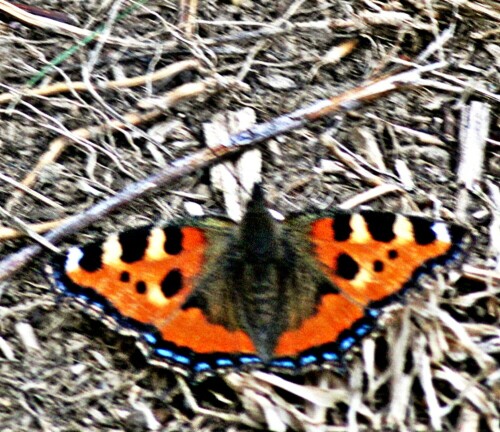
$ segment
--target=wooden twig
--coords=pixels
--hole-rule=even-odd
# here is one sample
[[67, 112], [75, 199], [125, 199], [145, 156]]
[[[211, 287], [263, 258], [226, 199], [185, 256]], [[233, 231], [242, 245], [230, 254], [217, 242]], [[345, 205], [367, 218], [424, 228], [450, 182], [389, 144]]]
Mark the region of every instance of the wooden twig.
[[186, 37], [192, 38], [195, 33], [196, 29], [196, 21], [198, 6], [198, 0], [179, 0], [179, 21], [178, 26], [183, 30]]
[[460, 160], [457, 175], [459, 184], [466, 187], [459, 192], [457, 215], [461, 221], [466, 221], [467, 214], [466, 209], [469, 203], [469, 198], [468, 191], [470, 191], [481, 181], [486, 147], [486, 139], [489, 133], [490, 113], [490, 108], [487, 104], [477, 101], [472, 101], [470, 106], [466, 106], [462, 113], [460, 133]]
[[[321, 100], [308, 107], [283, 115], [265, 123], [258, 124], [251, 128], [230, 137], [226, 145], [222, 145], [217, 148], [200, 150], [196, 153], [174, 162], [167, 168], [143, 180], [128, 186], [120, 192], [80, 214], [71, 217], [59, 227], [45, 235], [44, 239], [49, 242], [54, 243], [59, 241], [68, 235], [83, 229], [113, 211], [139, 197], [161, 186], [165, 186], [191, 173], [214, 163], [223, 158], [255, 145], [273, 137], [295, 130], [334, 112], [352, 109], [394, 90], [399, 90], [408, 86], [418, 84], [421, 71], [429, 71], [443, 65], [437, 64], [371, 81], [360, 87], [329, 99]], [[0, 281], [11, 276], [42, 251], [42, 246], [37, 244], [29, 246], [9, 256], [0, 262]]]
[[[55, 228], [63, 223], [67, 219], [60, 219], [58, 220], [27, 225], [30, 231], [39, 234], [44, 233], [50, 230]], [[8, 227], [0, 226], [0, 242], [7, 240], [15, 239], [22, 237], [26, 235], [23, 231]]]
[[[58, 33], [66, 35], [71, 35], [98, 40], [102, 39], [102, 36], [98, 31], [86, 30], [70, 24], [53, 19], [31, 13], [16, 6], [5, 0], [0, 0], [0, 11], [7, 13], [19, 21], [33, 26], [38, 27]], [[106, 43], [119, 45], [129, 47], [143, 47], [145, 43], [140, 43], [133, 39], [122, 39], [114, 37], [106, 37]]]
[[26, 5], [19, 3], [12, 3], [12, 5], [32, 14], [35, 15], [47, 18], [68, 24], [78, 24], [78, 22], [71, 16], [65, 13], [58, 11], [46, 9], [35, 6], [30, 5]]
[[[116, 89], [136, 87], [152, 82], [170, 79], [184, 71], [198, 68], [200, 64], [198, 60], [191, 59], [175, 63], [154, 72], [155, 73], [129, 78], [99, 83], [99, 89]], [[35, 89], [25, 89], [27, 90], [17, 89], [12, 92], [0, 94], [0, 104], [9, 103], [19, 97], [46, 96], [74, 91], [81, 92], [88, 91], [88, 87], [86, 83], [82, 81], [76, 82], [65, 82], [57, 83]]]

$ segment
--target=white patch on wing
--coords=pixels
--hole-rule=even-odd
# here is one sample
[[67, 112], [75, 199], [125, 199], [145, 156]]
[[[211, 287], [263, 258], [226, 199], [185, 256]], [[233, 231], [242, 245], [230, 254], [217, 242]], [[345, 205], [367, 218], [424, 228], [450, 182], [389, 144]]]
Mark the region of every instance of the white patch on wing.
[[363, 216], [355, 213], [351, 215], [350, 222], [350, 226], [352, 230], [349, 240], [355, 243], [368, 243], [372, 238], [372, 237], [368, 230], [366, 222]]
[[157, 285], [153, 285], [149, 284], [148, 287], [147, 297], [149, 302], [153, 304], [157, 307], [161, 307], [164, 306], [169, 303], [169, 300], [165, 298], [165, 297], [162, 292], [160, 287]]
[[354, 278], [351, 282], [351, 284], [361, 292], [362, 290], [363, 294], [368, 287], [368, 283], [372, 281], [372, 272], [371, 272], [364, 268], [361, 268]]
[[148, 239], [148, 246], [146, 252], [147, 257], [152, 260], [157, 260], [164, 259], [167, 255], [164, 249], [164, 245], [166, 240], [166, 236], [162, 228], [155, 228], [151, 230]]
[[396, 241], [402, 241], [406, 242], [414, 240], [413, 229], [413, 225], [407, 217], [401, 215], [397, 215], [393, 228], [393, 231], [396, 236]]
[[122, 247], [118, 239], [118, 235], [115, 234], [109, 237], [104, 243], [102, 247], [103, 253], [102, 260], [104, 264], [111, 265], [115, 265], [122, 262], [121, 259], [122, 251]]
[[438, 240], [442, 242], [449, 243], [451, 243], [451, 240], [448, 228], [446, 224], [442, 222], [437, 222], [432, 225], [432, 229], [436, 235]]
[[79, 247], [72, 247], [68, 250], [65, 265], [65, 270], [68, 274], [69, 273], [79, 270], [80, 268], [79, 262], [83, 256], [84, 255], [82, 251]]

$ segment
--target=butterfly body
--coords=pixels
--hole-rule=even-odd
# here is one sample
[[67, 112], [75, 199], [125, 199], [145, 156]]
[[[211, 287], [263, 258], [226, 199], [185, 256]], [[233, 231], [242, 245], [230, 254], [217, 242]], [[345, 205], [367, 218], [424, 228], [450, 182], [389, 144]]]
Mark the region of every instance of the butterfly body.
[[336, 366], [347, 351], [374, 328], [384, 305], [394, 300], [416, 281], [419, 275], [460, 255], [468, 240], [468, 232], [462, 227], [417, 217], [409, 217], [381, 212], [328, 212], [293, 216], [282, 223], [275, 221], [266, 209], [261, 188], [257, 186], [240, 225], [223, 218], [203, 218], [179, 222], [162, 228], [152, 227], [133, 229], [87, 246], [71, 248], [65, 256], [56, 258], [49, 267], [57, 288], [64, 294], [75, 298], [82, 307], [122, 332], [134, 335], [143, 351], [154, 364], [166, 365], [179, 371], [200, 376], [220, 370], [266, 367], [275, 370], [297, 372], [320, 366]]

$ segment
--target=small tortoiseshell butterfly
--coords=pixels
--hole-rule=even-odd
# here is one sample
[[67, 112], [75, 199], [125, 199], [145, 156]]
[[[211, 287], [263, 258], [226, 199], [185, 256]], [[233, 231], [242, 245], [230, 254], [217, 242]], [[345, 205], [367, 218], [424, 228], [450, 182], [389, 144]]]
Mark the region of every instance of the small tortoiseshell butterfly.
[[343, 355], [373, 329], [384, 306], [400, 298], [420, 275], [431, 272], [434, 267], [459, 257], [469, 241], [468, 231], [460, 226], [418, 217], [373, 211], [354, 213], [340, 211], [293, 215], [281, 223], [273, 219], [264, 204], [264, 197], [260, 186], [256, 186], [240, 225], [226, 218], [203, 217], [180, 221], [164, 227], [146, 227], [129, 230], [96, 243], [70, 249], [65, 256], [57, 257], [49, 268], [57, 288], [64, 294], [75, 298], [84, 309], [121, 332], [135, 336], [141, 349], [150, 361], [198, 377], [222, 370], [264, 368], [277, 371], [301, 372], [321, 366], [338, 366]]

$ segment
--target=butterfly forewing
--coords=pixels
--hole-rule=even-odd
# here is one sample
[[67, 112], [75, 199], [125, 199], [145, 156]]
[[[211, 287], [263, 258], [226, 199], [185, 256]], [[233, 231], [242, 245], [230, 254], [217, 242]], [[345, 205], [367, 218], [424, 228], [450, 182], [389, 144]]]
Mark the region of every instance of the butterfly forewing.
[[55, 278], [59, 289], [66, 294], [77, 297], [80, 305], [93, 311], [102, 309], [103, 317], [108, 323], [111, 317], [116, 317], [119, 331], [122, 324], [127, 333], [136, 325], [138, 333], [144, 331], [143, 324], [157, 330], [160, 338], [153, 338], [159, 347], [164, 342], [189, 349], [197, 353], [226, 352], [254, 352], [253, 343], [243, 331], [227, 331], [223, 326], [210, 323], [199, 307], [184, 307], [204, 273], [208, 250], [214, 249], [213, 244], [225, 243], [234, 230], [235, 224], [223, 218], [201, 218], [186, 224], [160, 227], [145, 227], [126, 231], [120, 234], [110, 236], [104, 241], [81, 247], [71, 248], [65, 256], [58, 257], [53, 261], [51, 272]]
[[460, 253], [467, 235], [467, 230], [459, 226], [430, 220], [421, 217], [400, 215], [384, 212], [367, 211], [358, 213], [340, 213], [319, 218], [310, 222], [310, 236], [313, 254], [322, 265], [325, 273], [335, 286], [350, 298], [367, 307], [372, 302], [379, 302], [401, 291], [421, 273], [429, 271], [437, 264], [443, 264]]

